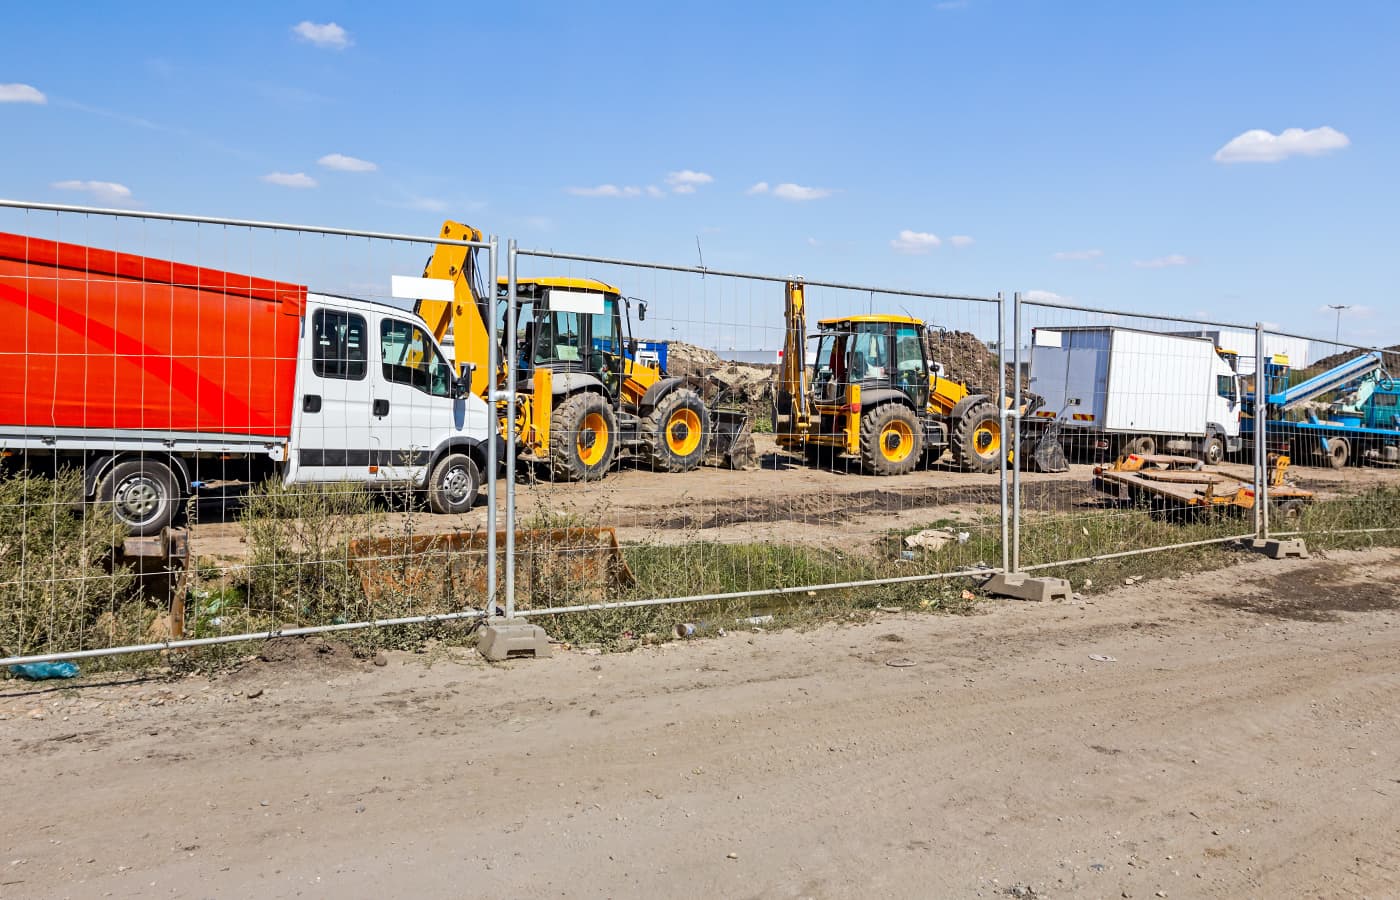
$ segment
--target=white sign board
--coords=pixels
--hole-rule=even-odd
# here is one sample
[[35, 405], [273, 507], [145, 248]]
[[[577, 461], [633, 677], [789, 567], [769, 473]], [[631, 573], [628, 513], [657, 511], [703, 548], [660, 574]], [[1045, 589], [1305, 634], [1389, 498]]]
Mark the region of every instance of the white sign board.
[[394, 275], [391, 279], [391, 293], [393, 297], [403, 299], [418, 299], [451, 302], [454, 296], [454, 284], [451, 280]]
[[1034, 339], [1034, 346], [1058, 348], [1062, 346], [1062, 332], [1042, 329], [1036, 329], [1033, 331]]
[[558, 312], [575, 313], [587, 315], [598, 315], [604, 312], [604, 295], [600, 293], [559, 290], [549, 290], [548, 295], [548, 307], [551, 312]]

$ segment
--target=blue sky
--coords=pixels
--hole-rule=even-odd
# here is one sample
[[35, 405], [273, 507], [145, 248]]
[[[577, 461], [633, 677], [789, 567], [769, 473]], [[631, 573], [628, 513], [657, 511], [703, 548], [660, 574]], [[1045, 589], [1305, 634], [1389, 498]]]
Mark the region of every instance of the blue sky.
[[1310, 334], [1332, 335], [1331, 303], [1349, 303], [1341, 334], [1358, 343], [1400, 342], [1391, 263], [1400, 240], [1398, 4], [1382, 2], [1109, 2], [958, 0], [903, 4], [608, 3], [456, 4], [283, 3], [98, 5], [58, 2], [6, 10], [0, 59], [0, 196], [426, 233], [450, 216], [535, 247], [692, 264], [699, 235], [707, 266], [954, 292], [1043, 291], [1090, 305], [1266, 321]]

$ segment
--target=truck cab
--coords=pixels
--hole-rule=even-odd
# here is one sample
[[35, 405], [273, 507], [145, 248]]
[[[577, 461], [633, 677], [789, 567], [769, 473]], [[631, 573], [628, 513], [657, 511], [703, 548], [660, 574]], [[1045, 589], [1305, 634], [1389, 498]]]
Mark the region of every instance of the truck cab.
[[494, 439], [494, 424], [484, 401], [470, 392], [470, 372], [458, 377], [423, 320], [410, 312], [362, 300], [308, 293], [296, 370], [296, 404], [286, 478], [288, 482], [354, 481], [424, 488], [434, 512], [464, 512], [474, 503], [487, 459], [485, 440]]

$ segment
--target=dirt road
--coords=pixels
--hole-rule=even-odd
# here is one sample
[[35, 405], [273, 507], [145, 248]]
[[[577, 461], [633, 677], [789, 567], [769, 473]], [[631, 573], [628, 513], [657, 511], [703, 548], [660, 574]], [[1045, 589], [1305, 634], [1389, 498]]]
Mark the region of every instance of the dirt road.
[[1305, 561], [1249, 563], [1226, 572], [1138, 585], [1090, 602], [1041, 606], [995, 601], [974, 617], [885, 614], [877, 621], [797, 633], [749, 633], [604, 657], [574, 652], [491, 667], [466, 654], [391, 655], [385, 668], [284, 641], [290, 661], [250, 664], [233, 676], [45, 690], [8, 681], [0, 689], [0, 742], [5, 754], [0, 896], [17, 897], [181, 896], [990, 897], [1029, 887], [1037, 897], [1397, 896], [1400, 881], [1400, 551], [1364, 551]]

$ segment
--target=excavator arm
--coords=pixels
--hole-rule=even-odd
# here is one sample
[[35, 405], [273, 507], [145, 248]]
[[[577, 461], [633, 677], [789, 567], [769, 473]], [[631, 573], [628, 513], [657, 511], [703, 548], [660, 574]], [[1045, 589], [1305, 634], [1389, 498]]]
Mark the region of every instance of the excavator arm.
[[[454, 285], [453, 301], [417, 300], [414, 311], [425, 320], [439, 344], [443, 342], [450, 328], [454, 336], [456, 366], [459, 374], [465, 372], [469, 363], [472, 367], [471, 391], [478, 396], [486, 396], [492, 375], [488, 363], [488, 315], [493, 315], [490, 292], [495, 286], [478, 287], [477, 248], [451, 244], [438, 244], [425, 267], [424, 277], [451, 281]], [[442, 225], [441, 237], [451, 240], [480, 242], [483, 236], [479, 230], [452, 220]]]
[[811, 419], [808, 407], [808, 390], [806, 368], [806, 317], [804, 285], [800, 282], [787, 282], [785, 288], [785, 331], [782, 360], [775, 392], [775, 431], [781, 436], [799, 438], [810, 429]]

